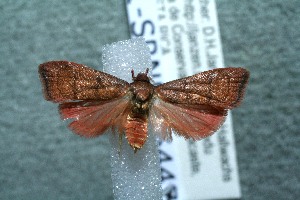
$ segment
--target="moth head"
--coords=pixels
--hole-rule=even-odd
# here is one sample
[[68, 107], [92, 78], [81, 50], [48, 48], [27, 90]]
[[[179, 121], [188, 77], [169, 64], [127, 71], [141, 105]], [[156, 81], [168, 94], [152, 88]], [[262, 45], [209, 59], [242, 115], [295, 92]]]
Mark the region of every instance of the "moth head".
[[133, 68], [131, 71], [132, 75], [132, 80], [135, 81], [139, 81], [150, 82], [150, 78], [148, 76], [149, 68], [147, 68], [145, 73], [138, 73], [137, 77], [136, 75], [135, 77], [134, 72]]

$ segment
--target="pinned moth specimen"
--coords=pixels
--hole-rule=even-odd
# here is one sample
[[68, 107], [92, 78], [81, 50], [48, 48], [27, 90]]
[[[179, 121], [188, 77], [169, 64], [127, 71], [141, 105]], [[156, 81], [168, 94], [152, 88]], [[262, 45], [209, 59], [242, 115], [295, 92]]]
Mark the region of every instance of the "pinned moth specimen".
[[59, 109], [62, 119], [74, 119], [68, 126], [75, 133], [87, 137], [93, 137], [101, 135], [107, 130], [111, 128], [113, 132], [120, 135], [120, 138], [124, 133], [129, 144], [135, 152], [142, 148], [147, 139], [148, 131], [148, 125], [150, 124], [155, 134], [165, 140], [172, 140], [172, 131], [180, 136], [197, 140], [204, 138], [214, 133], [223, 123], [229, 109], [235, 108], [241, 103], [249, 77], [249, 72], [242, 68], [221, 68], [211, 70], [155, 86], [151, 83], [148, 75], [148, 71], [139, 73], [135, 76], [133, 69], [132, 76], [133, 82], [129, 83], [109, 74], [95, 70], [84, 65], [66, 61], [51, 61], [39, 65], [39, 73], [43, 88], [45, 99], [59, 104]]

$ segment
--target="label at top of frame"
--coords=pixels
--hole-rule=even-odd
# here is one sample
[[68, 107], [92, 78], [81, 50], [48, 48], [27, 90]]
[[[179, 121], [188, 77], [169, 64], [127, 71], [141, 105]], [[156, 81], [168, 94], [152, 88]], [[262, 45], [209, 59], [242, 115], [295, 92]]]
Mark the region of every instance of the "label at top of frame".
[[[144, 37], [149, 46], [152, 58], [153, 69], [152, 74], [152, 78], [156, 84], [160, 84], [172, 80], [192, 75], [206, 70], [220, 67], [224, 67], [223, 57], [220, 36], [217, 17], [217, 12], [214, 0], [127, 0], [127, 5], [128, 21], [130, 29], [131, 37]], [[165, 142], [161, 142], [159, 147], [161, 164], [162, 178], [162, 185], [164, 193], [163, 199], [219, 199], [240, 198], [241, 194], [236, 156], [235, 145], [231, 118], [231, 114], [229, 113], [224, 125], [213, 135], [200, 141], [196, 142], [177, 137], [173, 134], [173, 142], [169, 143]]]

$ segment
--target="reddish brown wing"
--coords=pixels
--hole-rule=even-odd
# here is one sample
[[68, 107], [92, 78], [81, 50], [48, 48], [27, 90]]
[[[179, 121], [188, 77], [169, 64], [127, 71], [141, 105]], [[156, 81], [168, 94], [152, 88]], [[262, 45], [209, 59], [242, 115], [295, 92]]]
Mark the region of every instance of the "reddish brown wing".
[[39, 66], [39, 72], [41, 81], [43, 86], [45, 99], [50, 101], [57, 102], [61, 102], [79, 100], [108, 100], [115, 99], [121, 97], [125, 95], [129, 86], [129, 83], [106, 73], [95, 70], [83, 65], [72, 62], [64, 61], [53, 61], [44, 63]]
[[130, 108], [129, 94], [125, 96], [125, 97], [111, 101], [89, 102], [72, 102], [61, 104], [59, 108], [62, 119], [76, 119], [69, 124], [69, 128], [75, 133], [87, 137], [94, 137], [99, 135], [103, 133], [110, 127], [117, 130], [121, 133], [123, 132], [125, 120], [127, 119], [128, 111]]
[[221, 68], [217, 69], [211, 70], [184, 78], [172, 81], [158, 86], [155, 90], [159, 98], [167, 102], [180, 104], [197, 105], [208, 105], [216, 107], [220, 107], [226, 109], [230, 109], [239, 105], [243, 97], [245, 88], [247, 84], [249, 76], [249, 72], [242, 68]]
[[176, 133], [187, 138], [192, 138], [196, 140], [209, 136], [221, 126], [224, 121], [228, 109], [230, 109], [239, 105], [243, 97], [245, 88], [247, 84], [249, 76], [249, 72], [242, 68], [222, 68], [208, 71], [184, 78], [166, 83], [156, 87], [154, 101], [153, 100], [150, 116], [151, 122], [154, 127], [154, 131], [158, 133], [163, 139], [171, 139], [171, 130], [174, 129]]
[[45, 99], [51, 101], [60, 103], [59, 109], [63, 119], [74, 119], [74, 121], [69, 124], [69, 128], [74, 132], [80, 135], [88, 137], [93, 137], [101, 134], [110, 127], [122, 131], [124, 126], [124, 121], [127, 117], [126, 113], [130, 107], [129, 100], [129, 95], [128, 91], [129, 87], [129, 83], [113, 76], [90, 68], [80, 64], [66, 61], [52, 61], [40, 65], [39, 70], [40, 78], [43, 86]]
[[168, 103], [159, 99], [157, 99], [153, 102], [150, 114], [150, 120], [154, 133], [164, 140], [172, 140], [172, 130], [176, 130], [174, 132], [186, 138], [191, 138], [197, 140], [204, 138], [210, 135], [214, 132], [220, 127], [224, 120], [227, 113], [227, 110], [215, 108], [209, 106], [201, 105], [193, 106], [183, 105]]

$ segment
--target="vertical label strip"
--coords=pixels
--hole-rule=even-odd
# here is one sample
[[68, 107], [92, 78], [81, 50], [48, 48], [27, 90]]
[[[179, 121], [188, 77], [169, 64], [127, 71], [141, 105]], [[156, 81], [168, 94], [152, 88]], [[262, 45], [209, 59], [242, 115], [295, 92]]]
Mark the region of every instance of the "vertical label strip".
[[[128, 0], [127, 5], [128, 19], [132, 37], [141, 36], [145, 38], [151, 50], [153, 69], [153, 79], [158, 84], [190, 75], [206, 70], [224, 66], [215, 2], [212, 0], [153, 0], [149, 1], [135, 0]], [[199, 142], [187, 141], [178, 137], [173, 137], [173, 143], [162, 142], [160, 145], [160, 154], [162, 173], [162, 184], [164, 192], [164, 199], [216, 199], [241, 198], [234, 140], [232, 128], [231, 115], [229, 114], [226, 121], [219, 131], [212, 136], [205, 139]]]

